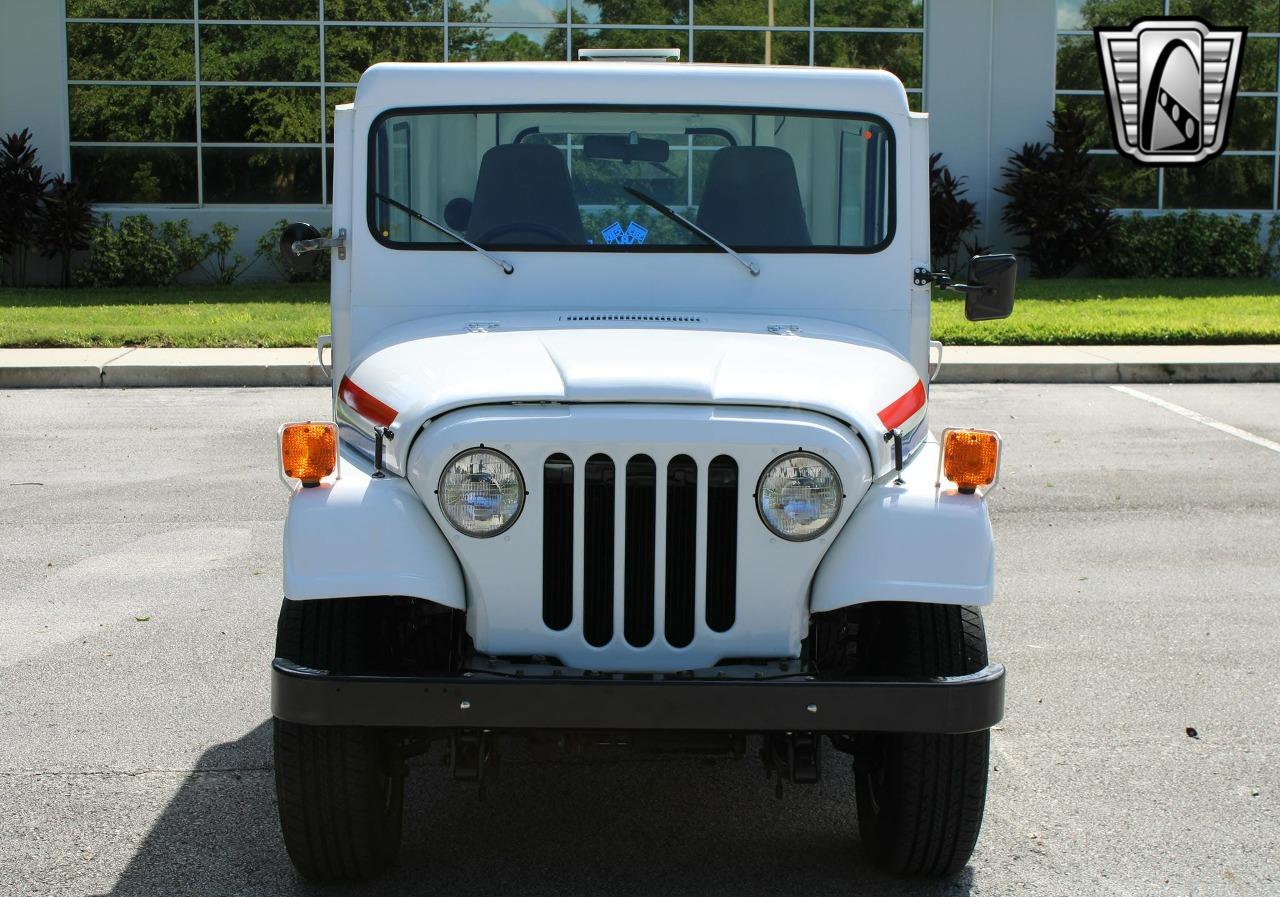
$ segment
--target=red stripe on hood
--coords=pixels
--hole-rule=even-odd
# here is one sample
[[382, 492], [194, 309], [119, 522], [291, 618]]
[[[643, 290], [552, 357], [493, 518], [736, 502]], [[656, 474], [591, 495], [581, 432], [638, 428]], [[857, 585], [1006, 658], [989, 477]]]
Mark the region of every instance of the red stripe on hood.
[[925, 406], [926, 398], [926, 392], [923, 382], [918, 380], [916, 384], [906, 393], [887, 406], [878, 413], [878, 417], [887, 430], [896, 429], [912, 417]]
[[397, 416], [398, 412], [357, 385], [348, 377], [344, 376], [339, 386], [339, 397], [347, 405], [377, 426], [389, 426]]

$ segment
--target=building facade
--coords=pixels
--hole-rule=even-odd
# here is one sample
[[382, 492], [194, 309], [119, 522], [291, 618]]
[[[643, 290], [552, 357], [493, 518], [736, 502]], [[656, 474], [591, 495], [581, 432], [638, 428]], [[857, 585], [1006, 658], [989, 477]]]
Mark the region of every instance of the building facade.
[[[902, 78], [914, 108], [931, 113], [933, 145], [954, 173], [964, 176], [985, 223], [977, 241], [997, 248], [1009, 244], [999, 225], [1001, 170], [1012, 148], [1048, 137], [1046, 122], [1055, 104], [1083, 106], [1096, 114], [1095, 151], [1122, 206], [1146, 209], [1197, 207], [1269, 212], [1277, 209], [1277, 60], [1280, 55], [1280, 11], [1277, 0], [837, 0], [352, 0], [1, 0], [0, 5], [0, 133], [31, 128], [47, 171], [65, 171], [87, 185], [100, 208], [118, 215], [140, 210], [159, 220], [185, 217], [201, 230], [220, 220], [239, 226], [243, 251], [280, 218], [328, 224], [333, 105], [350, 101], [361, 70], [381, 60], [439, 61], [573, 59], [583, 47], [678, 47], [686, 61], [887, 68]], [[1134, 165], [1111, 149], [1090, 28], [1168, 12], [1198, 14], [1216, 23], [1249, 26], [1240, 96], [1227, 153], [1200, 169], [1162, 172]]]

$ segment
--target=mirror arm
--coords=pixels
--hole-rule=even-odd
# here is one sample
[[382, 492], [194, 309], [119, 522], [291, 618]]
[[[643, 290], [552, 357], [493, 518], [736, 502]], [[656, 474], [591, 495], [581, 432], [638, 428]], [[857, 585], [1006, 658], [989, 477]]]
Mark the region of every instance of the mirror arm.
[[976, 292], [985, 294], [994, 292], [995, 288], [988, 285], [972, 285], [953, 282], [948, 272], [944, 271], [933, 272], [925, 268], [916, 268], [913, 274], [913, 283], [917, 286], [934, 285], [940, 289], [963, 293]]
[[291, 250], [297, 257], [307, 252], [333, 248], [337, 249], [338, 259], [346, 260], [346, 237], [347, 233], [345, 229], [339, 229], [337, 238], [327, 238], [321, 237], [294, 241], [291, 245]]

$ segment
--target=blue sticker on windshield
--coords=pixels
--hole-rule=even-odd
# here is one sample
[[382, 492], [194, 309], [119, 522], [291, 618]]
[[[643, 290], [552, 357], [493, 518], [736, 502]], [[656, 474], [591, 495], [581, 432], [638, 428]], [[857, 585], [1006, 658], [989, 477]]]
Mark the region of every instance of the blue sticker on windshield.
[[647, 228], [633, 221], [629, 223], [624, 230], [619, 221], [615, 221], [603, 229], [601, 233], [605, 243], [613, 245], [634, 245], [643, 244], [649, 232]]
[[643, 244], [648, 234], [649, 230], [633, 221], [628, 224], [623, 242], [627, 244]]

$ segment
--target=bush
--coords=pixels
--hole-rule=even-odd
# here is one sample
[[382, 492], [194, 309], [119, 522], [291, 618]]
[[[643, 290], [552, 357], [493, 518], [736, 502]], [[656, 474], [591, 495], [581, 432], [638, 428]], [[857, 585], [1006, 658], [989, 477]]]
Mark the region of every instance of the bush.
[[79, 184], [60, 174], [50, 180], [36, 221], [35, 238], [43, 256], [50, 259], [58, 258], [60, 262], [60, 286], [67, 287], [71, 279], [71, 258], [74, 251], [88, 249], [96, 217], [88, 197]]
[[102, 222], [94, 228], [90, 240], [90, 253], [88, 261], [78, 274], [78, 282], [95, 287], [124, 286], [161, 286], [173, 283], [179, 271], [179, 262], [173, 249], [157, 234], [154, 223], [145, 215], [134, 215], [123, 218], [118, 229], [112, 225], [111, 215], [104, 214]]
[[962, 247], [972, 248], [964, 242], [964, 236], [982, 226], [976, 203], [963, 197], [968, 192], [964, 186], [965, 178], [953, 176], [946, 165], [939, 165], [942, 153], [935, 153], [930, 156], [930, 230], [932, 263], [935, 270], [946, 270], [956, 274], [957, 255]]
[[995, 189], [1010, 198], [1001, 217], [1009, 231], [1025, 238], [1020, 251], [1030, 258], [1033, 277], [1062, 277], [1080, 265], [1101, 257], [1108, 247], [1112, 204], [1103, 191], [1100, 177], [1087, 150], [1092, 120], [1078, 109], [1056, 109], [1049, 125], [1053, 134], [1053, 144], [1029, 143], [1012, 155], [1003, 169], [1007, 181]]
[[215, 222], [209, 234], [194, 234], [187, 219], [163, 222], [160, 228], [161, 239], [174, 251], [180, 274], [198, 268], [215, 284], [228, 285], [233, 283], [258, 260], [258, 255], [251, 259], [231, 251], [239, 228], [222, 222]]
[[37, 151], [31, 144], [30, 130], [25, 129], [19, 133], [6, 134], [0, 142], [0, 253], [9, 256], [13, 286], [25, 286], [27, 254], [33, 243], [33, 233], [39, 216], [42, 199], [49, 182], [37, 161]]
[[[257, 258], [266, 258], [272, 266], [286, 281], [291, 283], [314, 282], [326, 282], [330, 279], [331, 257], [330, 251], [321, 251], [318, 263], [310, 271], [297, 271], [289, 267], [280, 255], [278, 244], [283, 231], [291, 222], [280, 218], [272, 228], [260, 236], [256, 244]], [[327, 227], [321, 230], [322, 235], [328, 238], [331, 234], [331, 229]]]
[[1191, 211], [1146, 216], [1136, 212], [1113, 223], [1110, 250], [1097, 259], [1094, 266], [1098, 274], [1111, 277], [1268, 277], [1276, 272], [1276, 246], [1280, 233], [1273, 218], [1268, 231], [1268, 246], [1261, 245], [1262, 218], [1256, 214], [1247, 219], [1235, 214], [1214, 215]]

